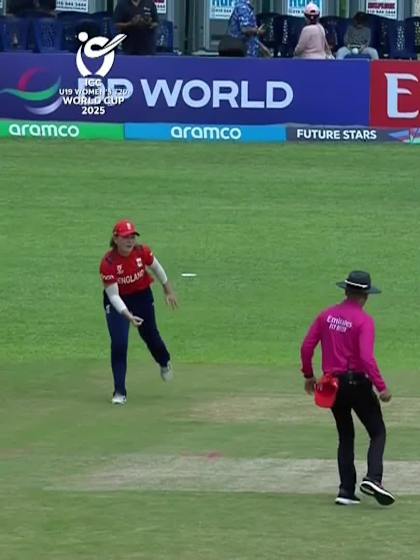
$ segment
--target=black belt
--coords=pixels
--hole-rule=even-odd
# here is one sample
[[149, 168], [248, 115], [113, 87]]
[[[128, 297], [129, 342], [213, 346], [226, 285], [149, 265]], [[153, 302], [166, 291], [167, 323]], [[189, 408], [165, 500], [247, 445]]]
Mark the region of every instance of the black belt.
[[344, 373], [337, 373], [335, 376], [341, 381], [353, 385], [371, 383], [370, 380], [365, 373], [361, 372], [346, 372]]

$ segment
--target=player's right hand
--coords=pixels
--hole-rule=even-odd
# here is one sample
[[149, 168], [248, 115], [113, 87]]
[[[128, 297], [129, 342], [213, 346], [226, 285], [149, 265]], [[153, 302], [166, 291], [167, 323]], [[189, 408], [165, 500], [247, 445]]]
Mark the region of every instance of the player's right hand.
[[314, 377], [310, 378], [306, 378], [304, 382], [304, 385], [305, 391], [308, 395], [312, 395], [314, 393], [316, 384], [316, 378]]
[[385, 391], [380, 392], [379, 397], [382, 402], [387, 402], [391, 401], [392, 397], [392, 395], [388, 389], [383, 390]]
[[137, 327], [142, 325], [144, 321], [143, 319], [137, 316], [133, 315], [131, 315], [130, 321], [133, 325], [133, 326]]

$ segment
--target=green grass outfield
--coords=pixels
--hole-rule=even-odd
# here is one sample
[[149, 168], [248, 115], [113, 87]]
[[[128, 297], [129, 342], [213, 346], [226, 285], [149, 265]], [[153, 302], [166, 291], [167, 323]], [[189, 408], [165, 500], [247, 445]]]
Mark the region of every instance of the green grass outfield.
[[[12, 140], [0, 141], [0, 215], [1, 267], [0, 375], [2, 402], [0, 409], [0, 560], [349, 560], [418, 560], [420, 541], [420, 368], [419, 364], [420, 286], [420, 158], [415, 146], [320, 145], [251, 146], [127, 144]], [[299, 343], [316, 312], [343, 296], [334, 284], [354, 268], [367, 268], [384, 293], [368, 302], [377, 323], [377, 358], [396, 398], [384, 410], [389, 429], [385, 480], [400, 498], [393, 508], [381, 509], [367, 498], [356, 508], [336, 508], [335, 429], [327, 412], [315, 408], [303, 392], [299, 368]], [[166, 386], [134, 331], [131, 335], [128, 381], [129, 405], [114, 409], [109, 403], [112, 388], [107, 334], [102, 310], [98, 263], [107, 248], [113, 223], [124, 216], [134, 220], [168, 272], [181, 303], [177, 313], [165, 308], [159, 286], [154, 289], [159, 325], [173, 356], [177, 380]], [[358, 430], [358, 460], [363, 463], [367, 437]], [[195, 272], [196, 278], [182, 278], [182, 272]]]

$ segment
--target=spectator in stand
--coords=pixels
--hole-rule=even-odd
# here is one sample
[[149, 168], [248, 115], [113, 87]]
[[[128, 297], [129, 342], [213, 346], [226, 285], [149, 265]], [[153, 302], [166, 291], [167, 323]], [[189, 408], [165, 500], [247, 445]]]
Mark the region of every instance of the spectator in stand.
[[136, 55], [154, 55], [156, 52], [156, 29], [159, 24], [157, 9], [154, 0], [119, 0], [114, 13], [113, 19], [119, 31], [127, 35], [127, 37], [122, 44], [122, 48], [125, 54]]
[[344, 38], [344, 42], [345, 46], [341, 47], [337, 52], [336, 58], [339, 60], [343, 60], [348, 54], [368, 54], [373, 61], [379, 59], [378, 51], [374, 48], [370, 47], [371, 39], [371, 31], [368, 25], [368, 18], [366, 13], [359, 11], [354, 16], [353, 23], [349, 25]]
[[319, 23], [320, 11], [318, 7], [315, 3], [311, 2], [305, 8], [304, 13], [307, 23], [301, 32], [298, 43], [294, 51], [295, 57], [306, 59], [326, 59], [332, 57], [331, 50], [327, 42], [326, 37], [325, 30], [321, 24]]
[[270, 52], [258, 38], [264, 36], [264, 25], [258, 27], [255, 13], [255, 9], [251, 0], [237, 0], [228, 23], [228, 35], [234, 38], [240, 39], [243, 43], [246, 50], [246, 56], [251, 57], [257, 57], [261, 55], [265, 57], [271, 57]]

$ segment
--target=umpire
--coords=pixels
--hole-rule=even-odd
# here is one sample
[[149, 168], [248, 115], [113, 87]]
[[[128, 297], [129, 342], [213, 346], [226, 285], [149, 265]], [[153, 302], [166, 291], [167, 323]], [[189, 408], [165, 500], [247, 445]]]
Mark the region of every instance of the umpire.
[[339, 382], [338, 392], [332, 410], [335, 420], [339, 437], [338, 456], [338, 467], [340, 479], [339, 492], [335, 502], [340, 505], [352, 505], [361, 502], [355, 494], [356, 474], [354, 462], [354, 443], [355, 433], [352, 415], [353, 409], [371, 437], [367, 460], [368, 466], [367, 475], [360, 484], [361, 492], [376, 499], [378, 503], [385, 506], [393, 504], [395, 500], [392, 494], [382, 486], [383, 466], [386, 432], [379, 401], [373, 390], [373, 385], [379, 394], [379, 399], [384, 402], [391, 401], [391, 395], [379, 370], [374, 356], [375, 322], [363, 309], [370, 294], [377, 294], [381, 291], [372, 285], [369, 273], [361, 271], [352, 271], [344, 282], [340, 282], [336, 285], [345, 290], [346, 298], [343, 302], [321, 312], [310, 328], [301, 347], [302, 372], [305, 378], [305, 391], [311, 395], [315, 390], [317, 382], [313, 372], [312, 359], [317, 344], [321, 341], [322, 353], [322, 368], [325, 375], [335, 376]]

